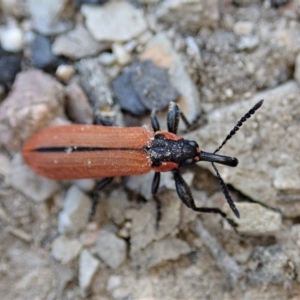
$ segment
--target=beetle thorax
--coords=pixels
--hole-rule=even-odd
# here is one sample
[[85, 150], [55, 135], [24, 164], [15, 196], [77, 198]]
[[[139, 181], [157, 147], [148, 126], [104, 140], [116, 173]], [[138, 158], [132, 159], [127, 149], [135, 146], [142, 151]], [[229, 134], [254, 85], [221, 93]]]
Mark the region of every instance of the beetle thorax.
[[[160, 167], [161, 165], [165, 165], [165, 163], [172, 163], [171, 168], [178, 168], [181, 166], [189, 166], [195, 164], [199, 159], [200, 151], [197, 143], [193, 141], [186, 140], [182, 138], [176, 139], [177, 140], [166, 138], [163, 131], [155, 134], [154, 139], [150, 145], [150, 146], [145, 149], [150, 156], [152, 163], [152, 167]], [[165, 169], [161, 171], [166, 171]]]

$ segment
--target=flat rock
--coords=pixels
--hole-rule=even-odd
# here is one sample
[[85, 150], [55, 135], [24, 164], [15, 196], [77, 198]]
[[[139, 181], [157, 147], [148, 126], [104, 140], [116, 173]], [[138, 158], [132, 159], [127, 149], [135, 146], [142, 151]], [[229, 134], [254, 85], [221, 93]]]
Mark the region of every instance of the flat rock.
[[0, 84], [5, 86], [6, 87], [11, 87], [12, 84], [15, 79], [15, 77], [21, 69], [21, 55], [19, 54], [14, 54], [4, 51], [1, 47], [0, 50], [0, 69], [2, 70], [0, 74]]
[[91, 201], [89, 197], [83, 193], [80, 189], [73, 185], [68, 190], [65, 196], [63, 207], [63, 210], [59, 213], [58, 229], [60, 233], [77, 233], [85, 228], [88, 222], [89, 213], [91, 206]]
[[174, 198], [178, 197], [176, 192], [169, 191], [167, 192], [160, 193], [156, 196], [161, 200], [161, 219], [159, 223], [159, 229], [156, 228], [156, 214], [157, 214], [155, 202], [152, 200], [145, 204], [141, 209], [134, 212], [132, 218], [132, 226], [130, 235], [131, 237], [131, 246], [130, 253], [131, 257], [134, 257], [136, 251], [143, 249], [148, 246], [151, 242], [155, 240], [159, 240], [163, 238], [169, 234], [175, 234], [178, 232], [178, 228], [180, 221], [180, 213], [181, 201], [174, 200]]
[[64, 89], [62, 85], [51, 76], [39, 70], [30, 70], [19, 73], [14, 83], [13, 88], [10, 93], [0, 106], [0, 144], [4, 146], [9, 152], [14, 153], [20, 150], [24, 141], [30, 137], [33, 133], [49, 124], [53, 120], [58, 117], [64, 118], [63, 106], [64, 98]]
[[[299, 199], [299, 187], [295, 189], [295, 185], [288, 178], [284, 179], [280, 173], [280, 168], [291, 166], [293, 170], [299, 170], [300, 152], [299, 153], [300, 128], [298, 118], [300, 114], [299, 101], [299, 88], [293, 80], [274, 89], [255, 95], [252, 99], [238, 103], [219, 109], [208, 115], [208, 124], [196, 132], [190, 133], [184, 137], [200, 142], [200, 148], [206, 151], [213, 152], [231, 130], [239, 119], [256, 103], [261, 99], [265, 99], [264, 104], [254, 116], [249, 120], [242, 127], [219, 153], [239, 158], [239, 164], [235, 169], [222, 166], [218, 166], [224, 180], [252, 199], [271, 208], [279, 208], [284, 216], [297, 216], [300, 212], [300, 206], [294, 201]], [[211, 164], [203, 162], [200, 166], [212, 170]], [[283, 186], [289, 186], [289, 193], [281, 190]], [[299, 171], [295, 171], [298, 175], [293, 181], [299, 176]]]
[[158, 111], [165, 109], [171, 101], [176, 101], [180, 96], [176, 89], [172, 85], [166, 71], [156, 65], [150, 60], [146, 60], [141, 62], [133, 64], [114, 80], [112, 84], [118, 102], [123, 109], [126, 110], [135, 115], [141, 115], [148, 111], [155, 109]]
[[96, 40], [101, 41], [122, 42], [130, 40], [142, 34], [148, 28], [142, 11], [136, 8], [129, 3], [124, 1], [118, 2], [109, 2], [102, 6], [97, 6], [83, 5], [80, 10], [86, 19], [86, 26]]
[[98, 268], [100, 263], [99, 260], [92, 256], [88, 250], [84, 249], [81, 253], [80, 255], [79, 262], [79, 284], [81, 291], [82, 295], [86, 295], [85, 294], [87, 290], [90, 286], [92, 282], [92, 280]]
[[74, 259], [78, 256], [82, 247], [82, 245], [78, 240], [74, 239], [70, 239], [64, 236], [60, 236], [54, 240], [52, 244], [52, 249], [51, 253], [54, 258], [64, 264], [68, 263]]
[[248, 273], [248, 282], [253, 285], [272, 284], [283, 284], [286, 279], [286, 269], [288, 265], [289, 258], [283, 247], [279, 245], [274, 245], [266, 247], [259, 246], [255, 248], [252, 254], [251, 261], [255, 262], [257, 267], [253, 270]]
[[143, 268], [150, 268], [155, 266], [165, 261], [170, 260], [174, 260], [178, 259], [181, 255], [188, 254], [191, 250], [188, 244], [184, 241], [173, 237], [171, 237], [155, 242], [149, 246], [143, 251], [136, 253], [134, 257], [132, 257], [132, 262], [133, 264]]
[[52, 50], [54, 54], [59, 55], [63, 55], [72, 59], [80, 59], [89, 56], [95, 55], [100, 52], [109, 48], [110, 43], [104, 42], [98, 42], [94, 40], [86, 28], [80, 23], [78, 23], [75, 28], [71, 31], [62, 34], [56, 37], [52, 45]]
[[56, 181], [41, 177], [37, 175], [30, 170], [28, 166], [24, 163], [20, 154], [16, 154], [13, 159], [11, 165], [11, 171], [9, 176], [7, 180], [8, 183], [17, 190], [23, 193], [30, 199], [36, 202], [42, 202], [48, 199], [60, 190], [60, 185]]
[[173, 25], [177, 26], [183, 30], [188, 31], [198, 31], [202, 27], [216, 27], [217, 23], [219, 19], [219, 4], [217, 0], [208, 1], [202, 0], [167, 0], [165, 1], [161, 1], [156, 10], [155, 15], [158, 21], [164, 22]]
[[79, 72], [81, 85], [85, 91], [89, 99], [96, 109], [110, 106], [113, 104], [112, 94], [109, 85], [109, 79], [105, 72], [103, 67], [101, 65], [100, 61], [98, 57], [94, 58], [88, 58], [80, 60], [76, 65]]
[[67, 1], [65, 0], [42, 1], [28, 0], [26, 2], [27, 8], [30, 14], [33, 21], [33, 25], [35, 30], [36, 30], [42, 34], [47, 35], [52, 35], [64, 32], [71, 29], [72, 23], [65, 18], [64, 19], [63, 13], [66, 6]]
[[104, 262], [107, 265], [113, 269], [117, 268], [126, 260], [127, 250], [126, 242], [122, 239], [117, 236], [116, 234], [105, 229], [100, 231], [96, 247], [95, 246], [95, 251], [98, 255]]
[[[263, 236], [274, 235], [281, 230], [282, 223], [282, 219], [281, 214], [275, 211], [266, 208], [257, 203], [235, 203], [238, 210], [239, 210], [241, 217], [240, 219], [234, 218], [233, 213], [229, 209], [228, 204], [224, 210], [230, 217], [235, 219], [233, 220], [238, 224], [237, 231], [242, 234], [248, 235], [259, 236]], [[230, 225], [227, 223], [228, 227]]]
[[66, 110], [69, 117], [74, 123], [91, 124], [93, 124], [94, 118], [93, 111], [88, 99], [85, 93], [80, 86], [74, 83], [67, 86], [65, 91], [67, 96], [66, 103]]

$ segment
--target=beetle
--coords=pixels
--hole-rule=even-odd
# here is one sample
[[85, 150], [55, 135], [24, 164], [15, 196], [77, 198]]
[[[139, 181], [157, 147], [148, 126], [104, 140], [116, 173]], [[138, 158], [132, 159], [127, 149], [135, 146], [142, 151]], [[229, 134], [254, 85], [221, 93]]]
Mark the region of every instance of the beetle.
[[67, 180], [89, 178], [104, 178], [97, 187], [102, 187], [108, 183], [113, 176], [124, 176], [139, 175], [147, 173], [151, 170], [155, 171], [152, 186], [152, 193], [154, 198], [158, 190], [160, 181], [160, 173], [171, 171], [174, 177], [177, 192], [179, 197], [186, 206], [197, 212], [216, 213], [227, 219], [226, 214], [218, 208], [202, 207], [196, 206], [190, 189], [182, 177], [180, 171], [181, 166], [190, 167], [201, 161], [211, 162], [228, 203], [235, 216], [239, 218], [240, 214], [231, 198], [227, 187], [214, 163], [218, 163], [235, 168], [238, 164], [237, 158], [216, 154], [239, 129], [245, 121], [261, 107], [263, 100], [261, 100], [250, 109], [237, 123], [218, 148], [212, 153], [200, 150], [199, 145], [194, 141], [185, 139], [177, 135], [180, 116], [187, 124], [186, 119], [176, 103], [171, 103], [167, 118], [168, 131], [161, 131], [158, 120], [154, 114], [151, 115], [152, 128], [147, 125], [140, 127], [112, 127], [96, 125], [84, 125], [80, 124], [66, 125], [47, 128], [37, 133], [26, 142], [23, 147], [23, 157], [28, 166], [38, 174], [51, 179], [63, 179]]

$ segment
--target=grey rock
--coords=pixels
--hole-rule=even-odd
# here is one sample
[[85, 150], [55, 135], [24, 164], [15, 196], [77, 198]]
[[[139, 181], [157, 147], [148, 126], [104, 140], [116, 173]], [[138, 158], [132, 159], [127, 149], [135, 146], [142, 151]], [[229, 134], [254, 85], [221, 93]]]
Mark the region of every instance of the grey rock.
[[112, 41], [123, 42], [134, 38], [146, 31], [147, 27], [146, 21], [141, 10], [135, 8], [130, 3], [123, 1], [118, 2], [110, 2], [102, 6], [97, 6], [83, 5], [80, 10], [86, 19], [86, 25], [88, 29], [97, 41]]
[[112, 86], [116, 99], [117, 103], [121, 106], [121, 108], [129, 112], [134, 115], [143, 115], [147, 112], [147, 108], [145, 106], [140, 100], [139, 96], [134, 89], [132, 82], [132, 76], [133, 72], [129, 69], [127, 69], [121, 74], [112, 82]]
[[55, 181], [44, 178], [35, 174], [31, 171], [27, 165], [25, 165], [20, 154], [15, 155], [11, 164], [12, 169], [9, 177], [8, 178], [8, 183], [17, 190], [21, 191], [25, 195], [30, 199], [36, 202], [42, 202], [48, 199], [60, 190], [60, 185]]
[[[243, 126], [239, 131], [226, 145], [221, 153], [230, 155], [239, 159], [239, 164], [237, 168], [231, 169], [227, 167], [219, 166], [218, 167], [225, 182], [232, 184], [234, 187], [255, 201], [260, 202], [272, 208], [279, 208], [285, 216], [294, 216], [299, 215], [299, 209], [294, 205], [294, 201], [287, 203], [285, 202], [294, 194], [299, 200], [299, 196], [298, 190], [291, 190], [289, 195], [283, 193], [275, 188], [274, 183], [274, 179], [278, 179], [277, 169], [286, 166], [292, 166], [296, 169], [300, 168], [298, 161], [300, 161], [299, 151], [300, 129], [297, 117], [300, 113], [299, 108], [299, 89], [297, 85], [293, 80], [276, 88], [256, 95], [251, 100], [231, 105], [215, 111], [208, 115], [208, 124], [196, 132], [185, 135], [186, 138], [197, 141], [201, 141], [200, 148], [206, 151], [214, 151], [224, 138], [231, 130], [239, 118], [243, 116], [251, 107], [261, 99], [265, 99], [264, 104], [256, 114], [248, 121]], [[200, 166], [212, 170], [211, 164], [203, 163]]]
[[131, 56], [130, 55], [122, 44], [117, 42], [114, 42], [112, 45], [112, 49], [113, 53], [115, 56], [119, 65], [121, 65], [121, 66], [129, 64], [131, 60]]
[[146, 60], [151, 60], [158, 66], [163, 68], [167, 70], [169, 74], [171, 84], [175, 87], [182, 97], [180, 98], [178, 102], [182, 110], [190, 122], [194, 121], [200, 113], [200, 96], [198, 90], [196, 86], [191, 79], [186, 70], [180, 55], [174, 50], [174, 47], [169, 39], [165, 33], [160, 33], [155, 36], [147, 43], [144, 51], [141, 55], [141, 59]]
[[66, 102], [66, 110], [69, 117], [72, 121], [76, 123], [89, 124], [93, 124], [94, 118], [93, 111], [88, 99], [86, 95], [80, 86], [74, 83], [69, 85], [65, 89], [67, 97]]
[[107, 52], [102, 52], [99, 56], [99, 61], [102, 65], [107, 66], [111, 65], [116, 61], [116, 57], [113, 53]]
[[54, 240], [52, 244], [51, 250], [52, 256], [63, 264], [67, 264], [78, 256], [82, 248], [82, 247], [81, 243], [77, 240], [76, 239], [72, 239], [72, 240], [64, 236], [60, 236]]
[[175, 87], [170, 84], [170, 80], [168, 74], [161, 68], [156, 65], [150, 60], [146, 60], [132, 66], [132, 84], [134, 89], [137, 93], [142, 103], [150, 110], [154, 108], [158, 110], [162, 110], [168, 106], [171, 101], [176, 101], [180, 96]]
[[104, 229], [100, 231], [96, 247], [95, 246], [95, 251], [98, 255], [104, 262], [107, 265], [113, 269], [115, 269], [119, 267], [126, 259], [127, 249], [126, 242], [122, 239], [117, 236], [112, 232], [109, 231], [105, 229]]
[[297, 82], [299, 85], [300, 81], [300, 54], [298, 54], [296, 60], [294, 74], [294, 78]]
[[0, 144], [8, 150], [12, 154], [20, 151], [23, 142], [27, 139], [34, 133], [47, 125], [54, 119], [59, 117], [64, 118], [63, 105], [65, 95], [63, 86], [51, 76], [39, 70], [30, 70], [19, 73], [15, 81], [11, 92], [4, 101], [0, 104]]
[[109, 48], [111, 43], [105, 42], [96, 42], [92, 37], [85, 27], [79, 22], [73, 30], [63, 34], [57, 36], [53, 43], [52, 48], [53, 53], [57, 55], [63, 55], [72, 59], [80, 59], [88, 56], [92, 56], [97, 54], [100, 52]]
[[170, 234], [175, 235], [178, 231], [178, 227], [180, 220], [180, 213], [181, 201], [176, 201], [178, 196], [176, 192], [169, 191], [160, 193], [156, 196], [161, 200], [161, 219], [159, 225], [159, 229], [156, 228], [156, 214], [157, 214], [155, 202], [153, 200], [144, 205], [141, 209], [134, 212], [132, 216], [131, 241], [130, 255], [134, 260], [135, 253], [140, 250], [148, 246], [152, 241], [161, 239]]
[[91, 205], [91, 199], [81, 191], [75, 186], [73, 184], [68, 190], [65, 196], [63, 208], [59, 215], [58, 225], [58, 229], [60, 233], [77, 233], [85, 228], [88, 222], [88, 218]]
[[175, 101], [179, 98], [179, 94], [170, 82], [169, 76], [163, 69], [158, 67], [151, 60], [147, 60], [134, 64], [128, 68], [118, 77], [114, 80], [112, 85], [116, 96], [119, 103], [122, 108], [136, 115], [140, 115], [146, 112], [145, 107], [149, 110], [155, 109], [158, 111], [165, 109], [171, 101]]
[[95, 184], [95, 180], [91, 179], [82, 179], [78, 180], [74, 180], [73, 183], [80, 189], [85, 192], [89, 192], [93, 191], [94, 188], [96, 183]]
[[11, 291], [9, 295], [6, 296], [11, 299], [16, 299], [22, 297], [29, 299], [34, 299], [32, 298], [40, 297], [44, 299], [50, 298], [54, 298], [56, 294], [52, 291], [55, 290], [57, 277], [56, 279], [55, 274], [51, 268], [44, 266], [36, 266], [28, 269], [26, 273], [20, 278], [15, 282], [15, 288]]
[[232, 284], [236, 283], [239, 280], [246, 274], [239, 266], [234, 259], [230, 257], [218, 242], [203, 225], [202, 221], [198, 218], [196, 221], [195, 232], [200, 236], [203, 243], [207, 247], [211, 254], [215, 259], [217, 263], [219, 268], [230, 278]]
[[276, 170], [275, 171], [273, 183], [275, 188], [280, 191], [284, 191], [297, 190], [300, 188], [300, 173], [296, 165], [286, 165], [280, 167]]
[[146, 268], [148, 269], [168, 260], [174, 260], [178, 259], [181, 255], [188, 254], [191, 250], [188, 244], [184, 241], [174, 237], [170, 237], [165, 239], [155, 242], [147, 247], [144, 251], [139, 252], [134, 255], [136, 256], [132, 258], [133, 264], [142, 268]]
[[242, 51], [245, 50], [252, 50], [256, 48], [259, 44], [259, 40], [258, 37], [254, 36], [245, 36], [241, 37], [237, 44], [237, 48]]
[[53, 54], [51, 48], [51, 44], [50, 39], [41, 35], [37, 35], [34, 40], [30, 43], [31, 57], [31, 63], [32, 63], [34, 67], [41, 69], [53, 69], [57, 66], [59, 62], [58, 57]]
[[285, 269], [288, 264], [289, 258], [287, 254], [284, 250], [280, 245], [271, 245], [273, 246], [265, 247], [259, 246], [254, 249], [251, 259], [253, 265], [255, 266], [252, 271], [247, 273], [247, 277], [248, 283], [253, 285], [272, 284], [282, 284], [286, 281]]
[[86, 293], [92, 282], [94, 276], [100, 264], [99, 260], [92, 256], [89, 251], [85, 249], [81, 252], [79, 260], [79, 285], [83, 296], [86, 296]]
[[40, 1], [29, 0], [26, 1], [27, 7], [33, 21], [33, 25], [36, 30], [42, 34], [48, 35], [52, 35], [64, 32], [71, 29], [72, 23], [65, 18], [64, 17], [64, 9], [66, 6], [67, 0]]
[[216, 0], [209, 1], [201, 0], [167, 0], [161, 2], [158, 6], [155, 14], [158, 21], [165, 22], [169, 24], [175, 25], [186, 31], [198, 31], [202, 27], [216, 27], [219, 18], [219, 14], [218, 1]]
[[24, 35], [23, 31], [19, 27], [14, 24], [10, 24], [7, 26], [1, 26], [0, 29], [0, 39], [2, 48], [7, 51], [12, 52], [18, 52], [22, 50], [23, 48], [24, 39]]
[[94, 106], [94, 107], [98, 109], [104, 107], [111, 106], [113, 103], [112, 94], [109, 87], [107, 74], [106, 75], [98, 57], [94, 58], [88, 58], [80, 60], [76, 65], [79, 72], [81, 84], [85, 91], [88, 97]]
[[241, 36], [245, 35], [249, 35], [253, 32], [254, 26], [255, 25], [251, 22], [247, 21], [239, 21], [235, 23], [233, 27], [233, 30], [235, 34]]
[[[274, 235], [281, 230], [282, 223], [282, 219], [281, 214], [275, 211], [266, 208], [256, 203], [236, 203], [236, 206], [240, 213], [241, 217], [240, 219], [234, 218], [234, 221], [238, 224], [237, 231], [242, 234], [257, 236], [263, 236]], [[225, 211], [233, 218], [233, 213], [229, 209], [227, 203]]]
[[21, 55], [19, 54], [13, 54], [0, 49], [0, 67], [2, 71], [1, 70], [0, 77], [0, 83], [2, 87], [1, 96], [2, 101], [5, 95], [6, 96], [5, 90], [5, 86], [10, 88], [14, 81], [17, 74], [21, 69]]

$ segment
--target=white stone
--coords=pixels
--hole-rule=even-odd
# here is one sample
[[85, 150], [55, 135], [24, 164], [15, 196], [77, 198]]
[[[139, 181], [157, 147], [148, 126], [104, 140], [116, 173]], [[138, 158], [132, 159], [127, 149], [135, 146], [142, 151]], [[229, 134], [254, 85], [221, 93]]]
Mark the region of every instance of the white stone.
[[30, 170], [28, 166], [24, 163], [20, 154], [16, 154], [13, 159], [11, 166], [11, 172], [8, 178], [8, 182], [11, 186], [20, 191], [30, 199], [34, 200], [36, 202], [40, 202], [44, 201], [55, 194], [60, 188], [59, 184], [55, 181], [37, 175]]
[[52, 244], [52, 252], [51, 250], [52, 255], [55, 259], [59, 261], [63, 264], [65, 264], [71, 261], [76, 257], [78, 256], [82, 247], [82, 245], [79, 241], [74, 239], [72, 240], [64, 236], [60, 236], [54, 240]]
[[92, 256], [88, 250], [83, 250], [81, 253], [79, 260], [79, 285], [83, 296], [84, 294], [85, 296], [86, 291], [90, 286], [93, 278], [98, 268], [100, 263], [99, 260]]
[[11, 26], [7, 27], [2, 27], [0, 30], [0, 39], [2, 48], [7, 51], [14, 52], [19, 52], [23, 47], [23, 33], [21, 29], [16, 26]]
[[141, 10], [135, 8], [130, 3], [123, 1], [118, 2], [109, 2], [106, 4], [101, 6], [83, 5], [80, 10], [86, 19], [86, 26], [97, 41], [116, 41], [121, 42], [128, 41], [142, 34], [147, 28], [146, 20]]
[[74, 67], [70, 65], [59, 65], [56, 71], [56, 76], [65, 82], [68, 82], [72, 78], [76, 71]]
[[[282, 219], [281, 214], [275, 211], [266, 208], [257, 203], [235, 203], [236, 206], [240, 213], [240, 219], [234, 218], [232, 211], [230, 211], [227, 203], [226, 202], [224, 209], [230, 216], [238, 225], [237, 230], [240, 233], [253, 236], [267, 236], [272, 235], [280, 231], [282, 223]], [[232, 228], [226, 221], [225, 225], [230, 227], [231, 230]]]
[[299, 190], [300, 186], [300, 175], [298, 169], [295, 165], [291, 165], [289, 166], [282, 166], [275, 170], [273, 183], [275, 188], [279, 190]]
[[254, 24], [248, 21], [239, 21], [235, 23], [233, 27], [233, 30], [236, 35], [248, 35], [252, 33], [254, 26]]
[[113, 43], [112, 48], [113, 52], [116, 57], [118, 62], [120, 65], [124, 65], [128, 64], [131, 60], [131, 56], [129, 54], [125, 49], [123, 45], [119, 43]]
[[122, 239], [117, 236], [113, 233], [109, 231], [104, 229], [105, 230], [101, 230], [98, 239], [95, 249], [98, 255], [105, 263], [106, 264], [113, 269], [115, 269], [119, 267], [121, 263], [125, 261], [126, 259], [126, 252], [127, 254], [126, 246], [126, 242]]
[[88, 222], [88, 218], [91, 206], [91, 202], [90, 198], [86, 195], [77, 187], [74, 185], [70, 187], [65, 196], [63, 208], [59, 215], [59, 220], [58, 229], [60, 233], [76, 233], [84, 229]]

